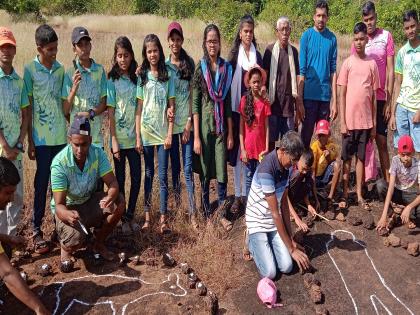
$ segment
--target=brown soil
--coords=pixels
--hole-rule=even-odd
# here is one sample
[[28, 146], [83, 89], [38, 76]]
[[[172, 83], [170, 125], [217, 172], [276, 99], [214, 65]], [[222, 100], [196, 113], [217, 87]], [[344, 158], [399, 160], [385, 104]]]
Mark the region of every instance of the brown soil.
[[[117, 314], [121, 314], [126, 304], [125, 314], [208, 314], [213, 304], [208, 297], [199, 296], [197, 289], [188, 289], [188, 275], [183, 273], [180, 267], [181, 262], [187, 262], [205, 285], [208, 291], [215, 291], [218, 298], [219, 314], [263, 314], [277, 312], [262, 305], [256, 294], [256, 288], [259, 278], [254, 262], [245, 262], [242, 258], [243, 230], [244, 226], [243, 219], [238, 219], [230, 233], [226, 233], [217, 228], [200, 226], [204, 231], [190, 246], [183, 238], [183, 248], [179, 246], [181, 235], [162, 238], [152, 233], [148, 236], [140, 235], [130, 238], [117, 235], [108, 244], [116, 254], [124, 251], [129, 259], [136, 255], [141, 256], [139, 265], [129, 263], [119, 266], [118, 261], [95, 265], [92, 252], [78, 251], [74, 271], [65, 275], [59, 271], [59, 251], [57, 247], [48, 255], [42, 256], [32, 254], [31, 258], [22, 258], [18, 263], [19, 269], [28, 272], [29, 284], [51, 311], [61, 314], [68, 308], [67, 314], [113, 314], [110, 305], [112, 301]], [[402, 248], [384, 247], [376, 231], [369, 231], [360, 226], [353, 226], [347, 222], [326, 222], [317, 220], [309, 233], [303, 237], [303, 245], [316, 271], [313, 276], [322, 282], [322, 297], [320, 306], [313, 304], [309, 291], [305, 288], [304, 279], [311, 276], [300, 274], [296, 266], [290, 275], [282, 275], [276, 282], [279, 299], [284, 305], [280, 311], [285, 314], [325, 314], [327, 310], [332, 314], [354, 314], [356, 303], [359, 313], [375, 314], [372, 299], [383, 314], [378, 298], [395, 314], [409, 314], [405, 306], [414, 311], [420, 309], [420, 301], [417, 297], [420, 283], [420, 273], [414, 272], [420, 268], [420, 258], [411, 256]], [[31, 314], [28, 309], [8, 293], [0, 298], [5, 302], [1, 307], [2, 314]], [[405, 240], [409, 243], [420, 242], [420, 229], [410, 230], [401, 226], [392, 231], [395, 236]], [[38, 267], [47, 262], [52, 266], [52, 276], [43, 277], [36, 273]], [[177, 265], [171, 268], [165, 266], [161, 257], [167, 251], [175, 258]], [[360, 218], [365, 212], [356, 207], [350, 207], [350, 214]], [[382, 210], [374, 204], [372, 213], [377, 221]], [[353, 233], [359, 243], [354, 242], [350, 233], [337, 231], [331, 240], [331, 232], [342, 230]], [[372, 260], [386, 285], [384, 286], [372, 265]], [[153, 267], [146, 264], [147, 259], [155, 261]], [[84, 303], [70, 305], [74, 298]], [[341, 277], [343, 278], [355, 302], [351, 298]], [[403, 304], [396, 300], [387, 288], [391, 290]], [[415, 254], [415, 244], [408, 247]], [[160, 244], [154, 247], [150, 244]]]

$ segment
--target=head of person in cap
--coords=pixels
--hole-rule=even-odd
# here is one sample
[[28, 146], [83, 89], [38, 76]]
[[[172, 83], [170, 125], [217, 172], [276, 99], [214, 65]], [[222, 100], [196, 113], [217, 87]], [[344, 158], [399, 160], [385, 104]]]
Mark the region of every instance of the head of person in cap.
[[412, 139], [409, 135], [404, 135], [402, 136], [401, 136], [398, 142], [398, 154], [402, 163], [405, 167], [410, 167], [412, 163], [412, 158], [415, 154], [414, 143]]
[[330, 125], [328, 121], [326, 120], [320, 120], [316, 125], [315, 133], [322, 147], [325, 147], [327, 144], [329, 140], [330, 136]]
[[[61, 245], [61, 261], [63, 265], [68, 261], [72, 261], [72, 253], [85, 245], [91, 230], [95, 236], [93, 251], [99, 254], [106, 260], [113, 260], [114, 254], [105, 247], [104, 242], [107, 237], [112, 231], [120, 219], [125, 209], [125, 203], [124, 198], [119, 192], [118, 184], [106, 155], [102, 148], [91, 144], [92, 141], [90, 123], [88, 118], [76, 115], [68, 131], [69, 144], [54, 158], [51, 168], [51, 183], [53, 194], [53, 198], [51, 202], [51, 209], [55, 217], [56, 229]], [[101, 178], [108, 188], [107, 193], [97, 191], [97, 182]]]
[[5, 27], [0, 27], [0, 66], [5, 74], [11, 74], [13, 69], [12, 63], [14, 58], [16, 54], [16, 41], [14, 36], [11, 30]]
[[87, 29], [83, 27], [79, 26], [73, 29], [71, 39], [73, 47], [73, 51], [81, 63], [88, 62], [90, 61], [90, 55], [92, 46], [91, 42], [91, 38]]

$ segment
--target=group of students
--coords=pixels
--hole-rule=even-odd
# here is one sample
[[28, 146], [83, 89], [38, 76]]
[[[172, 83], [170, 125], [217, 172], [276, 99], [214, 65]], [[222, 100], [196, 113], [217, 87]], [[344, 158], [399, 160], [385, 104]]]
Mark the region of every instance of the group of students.
[[[326, 26], [329, 12], [327, 2], [319, 0], [314, 8], [314, 26], [302, 34], [299, 53], [289, 42], [292, 27], [286, 16], [276, 22], [276, 42], [267, 47], [263, 58], [257, 49], [253, 18], [245, 15], [240, 22], [238, 32], [227, 61], [221, 57], [221, 35], [217, 26], [211, 23], [203, 30], [203, 56], [196, 64], [183, 48], [184, 36], [180, 23], [173, 22], [168, 26], [167, 39], [170, 53], [166, 61], [161, 42], [155, 34], [144, 37], [141, 65], [137, 64], [130, 40], [123, 36], [116, 39], [111, 70], [106, 74], [104, 68], [91, 58], [92, 39], [87, 29], [80, 27], [73, 28], [71, 39], [75, 56], [72, 67], [66, 70], [56, 59], [58, 40], [56, 32], [48, 25], [40, 25], [34, 33], [38, 55], [25, 68], [22, 80], [13, 69], [13, 58], [16, 53], [16, 41], [10, 29], [0, 27], [0, 154], [14, 163], [22, 179], [22, 156], [24, 139], [28, 135], [28, 156], [36, 161], [33, 221], [35, 251], [42, 254], [49, 250], [41, 231], [49, 180], [53, 191], [51, 206], [62, 248], [61, 262], [71, 259], [71, 254], [82, 245], [84, 225], [98, 228], [96, 249], [106, 258], [113, 259], [102, 243], [120, 219], [125, 234], [152, 228], [150, 214], [156, 149], [160, 190], [160, 208], [159, 232], [168, 234], [168, 164], [170, 159], [176, 204], [181, 205], [180, 163], [182, 159], [191, 225], [197, 229], [193, 174], [198, 172], [201, 184], [201, 207], [205, 218], [211, 215], [209, 196], [210, 180], [217, 179], [217, 198], [222, 214], [221, 224], [228, 230], [233, 228], [225, 213], [237, 214], [245, 207], [250, 252], [262, 276], [274, 278], [278, 271], [289, 272], [294, 259], [303, 270], [309, 266], [308, 257], [292, 237], [290, 215], [303, 231], [309, 230], [295, 209], [300, 202], [312, 215], [320, 210], [316, 189], [332, 183], [327, 197], [328, 207], [332, 209], [341, 171], [343, 175], [343, 195], [339, 202], [340, 211], [348, 207], [349, 178], [352, 158], [356, 156], [356, 190], [358, 204], [368, 211], [371, 205], [363, 197], [364, 165], [367, 143], [376, 139], [384, 179], [381, 183], [381, 196], [387, 190], [384, 211], [377, 228], [388, 228], [387, 215], [391, 201], [406, 204], [400, 218], [413, 226], [413, 216], [419, 216], [419, 164], [413, 154], [420, 151], [420, 45], [418, 16], [414, 10], [406, 12], [402, 20], [408, 41], [398, 53], [395, 69], [398, 99], [392, 103], [394, 84], [394, 44], [390, 33], [376, 27], [375, 5], [369, 1], [362, 8], [363, 21], [355, 25], [351, 55], [344, 62], [337, 77], [337, 39]], [[0, 243], [14, 247], [25, 241], [15, 234], [23, 202], [23, 188], [20, 180], [11, 203], [0, 214]], [[144, 157], [144, 223], [141, 228], [134, 220], [141, 176], [141, 153]], [[103, 151], [104, 143], [102, 132], [103, 113], [107, 110], [110, 123], [110, 146], [114, 163], [115, 177]], [[235, 200], [229, 207], [227, 201], [227, 163], [234, 167]], [[331, 137], [330, 122], [338, 116], [340, 111], [341, 151]], [[393, 158], [390, 166], [387, 144], [388, 119], [399, 155]], [[124, 199], [126, 159], [130, 165], [131, 183], [127, 208]], [[102, 210], [94, 213], [92, 202], [99, 204]], [[95, 219], [104, 217], [104, 224], [96, 224]], [[108, 194], [103, 193], [104, 182], [108, 187]], [[314, 131], [317, 139], [311, 143]]]

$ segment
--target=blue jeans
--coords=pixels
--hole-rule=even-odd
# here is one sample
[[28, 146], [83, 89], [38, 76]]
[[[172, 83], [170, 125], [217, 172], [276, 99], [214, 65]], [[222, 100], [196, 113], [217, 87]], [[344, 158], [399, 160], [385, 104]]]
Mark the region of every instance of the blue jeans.
[[330, 110], [330, 102], [323, 101], [309, 100], [304, 100], [305, 117], [302, 125], [301, 136], [305, 148], [309, 148], [315, 125], [318, 121], [323, 120], [329, 120]]
[[167, 172], [168, 166], [169, 150], [165, 150], [163, 145], [156, 145], [154, 146], [144, 146], [145, 175], [144, 184], [144, 202], [145, 206], [144, 211], [147, 212], [150, 210], [151, 204], [151, 195], [153, 182], [154, 172], [154, 151], [156, 147], [158, 159], [158, 171], [160, 187], [160, 214], [165, 215], [167, 211], [168, 195], [168, 179]]
[[134, 218], [134, 214], [139, 193], [141, 184], [141, 159], [140, 154], [133, 148], [128, 149], [120, 149], [120, 160], [113, 158], [114, 162], [116, 178], [117, 178], [120, 193], [125, 196], [126, 163], [126, 159], [128, 159], [130, 170], [131, 183], [130, 188], [130, 192], [128, 206], [122, 219], [124, 221], [130, 221]]
[[[189, 140], [187, 143], [181, 145], [184, 174], [186, 183], [186, 187], [188, 195], [189, 214], [193, 214], [195, 211], [194, 186], [192, 166], [193, 146], [193, 133], [191, 133]], [[182, 133], [173, 135], [172, 141], [172, 145], [170, 151], [170, 156], [172, 172], [172, 182], [175, 193], [177, 204], [181, 204], [181, 193], [180, 174], [181, 170], [180, 161], [180, 154], [179, 146], [181, 142]]]
[[46, 198], [50, 176], [50, 171], [51, 165], [53, 158], [67, 145], [63, 144], [63, 145], [50, 146], [44, 145], [35, 147], [36, 163], [36, 171], [34, 181], [34, 205], [32, 222], [33, 226], [34, 235], [41, 234], [41, 230], [42, 220], [44, 216], [45, 212], [46, 202]]
[[[204, 215], [207, 219], [211, 214], [210, 209], [209, 194], [209, 190], [210, 182], [208, 181], [204, 181], [206, 182], [201, 182], [202, 196], [201, 204], [204, 214]], [[218, 205], [221, 206], [225, 200], [226, 199], [227, 189], [227, 184], [225, 183], [218, 182], [217, 188], [218, 198]], [[226, 212], [221, 215], [226, 216]]]
[[282, 273], [291, 273], [293, 266], [292, 258], [286, 246], [279, 235], [277, 231], [272, 231], [270, 232], [260, 232], [249, 235], [249, 249], [254, 260], [261, 277], [267, 277], [274, 280], [279, 270]]
[[244, 163], [244, 165], [246, 169], [246, 197], [247, 195], [248, 197], [251, 186], [254, 174], [259, 164], [259, 161], [255, 159], [251, 159], [246, 163]]
[[269, 116], [269, 140], [270, 142], [274, 142], [282, 138], [282, 136], [290, 130], [293, 130], [294, 126], [294, 123], [291, 126], [291, 120], [293, 123], [294, 122], [293, 118], [291, 119], [287, 117], [278, 116], [274, 115], [270, 115], [272, 116]]
[[399, 104], [398, 103], [396, 110], [396, 125], [397, 129], [394, 133], [394, 147], [397, 148], [399, 139], [402, 135], [408, 135], [412, 138], [416, 152], [420, 152], [420, 123], [413, 123], [413, 119], [415, 112], [410, 111], [406, 109]]

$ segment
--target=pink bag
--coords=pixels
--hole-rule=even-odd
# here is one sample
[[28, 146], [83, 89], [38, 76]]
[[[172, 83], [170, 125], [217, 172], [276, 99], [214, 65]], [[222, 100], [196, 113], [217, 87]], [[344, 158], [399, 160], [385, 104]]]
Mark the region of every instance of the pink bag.
[[366, 146], [365, 161], [365, 182], [366, 182], [372, 179], [376, 180], [378, 174], [376, 160], [375, 152], [375, 148], [372, 140], [369, 140]]

